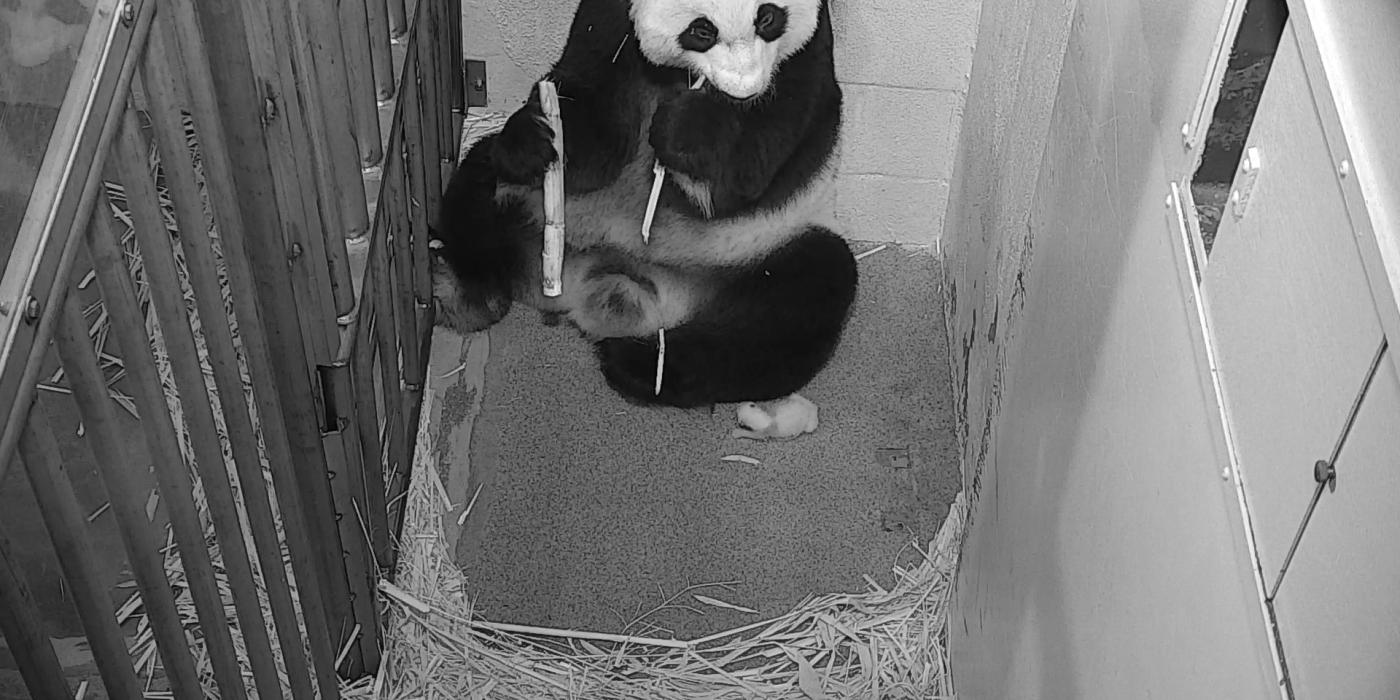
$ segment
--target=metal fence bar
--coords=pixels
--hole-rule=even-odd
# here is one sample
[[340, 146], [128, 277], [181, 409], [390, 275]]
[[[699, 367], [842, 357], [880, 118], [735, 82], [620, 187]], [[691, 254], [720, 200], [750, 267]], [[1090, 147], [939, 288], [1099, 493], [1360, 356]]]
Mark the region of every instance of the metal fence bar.
[[[422, 116], [421, 99], [425, 87], [431, 87], [431, 80], [421, 80], [422, 63], [410, 59], [406, 67], [403, 92], [400, 98], [404, 100], [403, 141], [405, 146], [402, 168], [392, 175], [386, 172], [385, 179], [391, 181], [393, 187], [404, 194], [401, 200], [406, 216], [405, 226], [392, 228], [393, 287], [399, 304], [397, 316], [403, 360], [404, 381], [408, 389], [421, 382], [422, 370], [419, 366], [415, 340], [419, 335], [414, 306], [421, 301], [414, 296], [413, 239], [415, 230], [426, 233], [428, 196], [425, 173], [427, 161], [424, 150], [437, 140], [435, 128], [430, 128]], [[410, 41], [409, 56], [421, 56], [423, 33], [415, 32]], [[407, 414], [409, 407], [403, 405], [400, 409]]]
[[59, 448], [40, 403], [36, 401], [27, 413], [27, 419], [19, 439], [19, 446], [29, 482], [79, 618], [105, 690], [111, 700], [140, 700], [142, 693], [126, 644], [111, 607], [109, 595], [99, 574], [91, 543], [86, 534], [86, 521], [61, 458]]
[[[242, 21], [232, 22], [209, 3], [173, 3], [174, 23], [181, 33], [185, 70], [189, 72], [190, 106], [201, 135], [203, 159], [212, 208], [219, 225], [239, 329], [254, 388], [254, 396], [289, 549], [309, 631], [309, 642], [322, 697], [337, 697], [338, 687], [331, 664], [335, 658], [335, 640], [346, 632], [348, 594], [343, 573], [328, 567], [334, 563], [313, 541], [323, 543], [336, 536], [328, 511], [306, 502], [298, 473], [312, 471], [324, 478], [324, 459], [319, 442], [301, 348], [293, 352], [285, 346], [299, 341], [298, 329], [286, 327], [284, 318], [279, 325], [265, 326], [258, 295], [259, 281], [253, 275], [242, 232], [248, 230], [263, 232], [266, 244], [278, 245], [276, 214], [263, 188], [268, 180], [265, 150], [261, 169], [253, 161], [236, 164], [230, 154], [235, 150], [255, 159], [261, 146], [254, 88], [246, 70], [238, 70], [234, 60], [247, 52]], [[277, 279], [283, 261], [266, 261], [259, 267]], [[292, 291], [281, 285], [270, 294], [270, 301], [285, 302]], [[219, 56], [222, 71], [211, 71], [210, 54]], [[291, 404], [285, 411], [278, 395]], [[270, 338], [277, 338], [281, 347], [272, 347]]]
[[123, 365], [131, 381], [133, 396], [143, 427], [142, 431], [180, 556], [189, 591], [200, 621], [221, 698], [245, 698], [246, 692], [202, 526], [192, 490], [192, 483], [165, 398], [144, 315], [119, 242], [121, 233], [115, 229], [111, 206], [105, 192], [98, 192], [98, 209], [90, 221], [87, 233], [88, 249]]
[[70, 691], [50, 638], [43, 630], [43, 623], [38, 614], [39, 606], [18, 567], [12, 562], [10, 553], [13, 549], [7, 534], [0, 529], [0, 630], [7, 642], [10, 653], [31, 696], [41, 698], [69, 698]]
[[[386, 540], [392, 534], [390, 528], [394, 520], [389, 515], [390, 510], [402, 507], [398, 501], [406, 442], [400, 357], [398, 346], [398, 311], [394, 303], [390, 258], [394, 253], [389, 237], [398, 217], [397, 211], [401, 208], [402, 189], [396, 187], [392, 180], [386, 180], [386, 195], [383, 200], [388, 216], [378, 255], [369, 259], [370, 282], [366, 289], [372, 293], [376, 319], [375, 330], [381, 392], [383, 396], [384, 434], [387, 445], [383, 455], [382, 468], [386, 485]], [[381, 563], [392, 571], [397, 563], [397, 551], [390, 546], [387, 559]]]
[[[385, 514], [385, 502], [383, 463], [383, 447], [381, 438], [379, 413], [376, 407], [373, 371], [376, 354], [376, 339], [375, 330], [380, 320], [376, 312], [374, 290], [363, 288], [361, 305], [356, 326], [356, 338], [351, 360], [351, 380], [354, 386], [355, 415], [358, 422], [366, 508], [362, 514], [363, 526], [368, 532], [375, 570], [382, 573], [390, 558], [390, 541]], [[368, 254], [372, 258], [383, 253], [384, 228], [386, 220], [382, 209], [378, 212], [372, 227], [372, 237]], [[367, 275], [366, 286], [374, 284], [374, 280]]]
[[85, 428], [87, 441], [106, 489], [136, 583], [173, 693], [180, 698], [201, 697], [202, 691], [172, 591], [167, 581], [155, 531], [144, 510], [145, 500], [138, 491], [137, 477], [145, 472], [145, 466], [135, 459], [126, 436], [116, 422], [106, 384], [78, 302], [73, 294], [66, 294], [62, 304], [62, 315], [54, 336], [59, 355]]
[[[434, 152], [433, 163], [439, 172], [439, 183], [446, 181], [442, 174], [444, 165], [455, 165], [455, 158], [450, 163], [445, 163], [452, 139], [452, 126], [451, 111], [453, 104], [452, 81], [461, 64], [461, 58], [454, 59], [451, 53], [451, 39], [452, 29], [449, 0], [427, 0], [429, 11], [428, 24], [434, 56], [433, 76], [436, 82], [434, 109], [439, 127], [438, 147]], [[441, 190], [440, 186], [438, 192], [440, 197]]]
[[[293, 694], [303, 685], [302, 674], [311, 672], [304, 650], [259, 455], [258, 437], [252, 423], [232, 331], [228, 323], [215, 255], [207, 230], [197, 175], [186, 146], [180, 107], [182, 99], [171, 65], [163, 32], [152, 35], [150, 58], [143, 69], [143, 87], [151, 108], [152, 125], [163, 158], [162, 163], [181, 235], [180, 242], [187, 266], [207, 351], [244, 500], [244, 504]], [[305, 622], [310, 638], [328, 637], [323, 617], [308, 609]], [[269, 459], [288, 448], [271, 430], [265, 433]], [[284, 522], [289, 541], [305, 527], [296, 521]], [[335, 683], [329, 660], [315, 668]], [[303, 591], [315, 591], [320, 583], [299, 578]], [[285, 514], [291, 514], [296, 501], [280, 504]]]
[[[220, 440], [181, 284], [172, 245], [159, 204], [154, 182], [144, 167], [145, 148], [138, 116], [134, 108], [128, 109], [114, 149], [116, 178], [124, 187], [151, 299], [164, 339], [190, 443], [222, 555], [235, 610], [259, 697], [272, 698], [283, 695], [275, 657], [264, 621], [254, 576], [239, 519], [239, 512], [220, 445]], [[311, 687], [303, 656], [298, 656], [303, 665], [285, 671], [295, 698], [311, 698]], [[272, 602], [273, 615], [294, 615], [289, 596]], [[172, 190], [185, 197], [197, 195], [192, 181]], [[162, 151], [162, 159], [187, 159], [188, 153], [182, 149], [172, 153]], [[301, 649], [300, 635], [282, 641]], [[198, 238], [199, 228], [181, 229]], [[166, 169], [167, 184], [171, 185], [172, 169]], [[223, 317], [214, 321], [228, 329]], [[262, 490], [254, 492], [266, 504]]]

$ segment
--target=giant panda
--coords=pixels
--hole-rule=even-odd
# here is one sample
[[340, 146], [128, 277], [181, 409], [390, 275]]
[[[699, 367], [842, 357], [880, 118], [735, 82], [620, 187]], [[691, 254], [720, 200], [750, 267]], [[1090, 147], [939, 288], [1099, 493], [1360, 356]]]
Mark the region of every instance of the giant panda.
[[[546, 77], [557, 85], [564, 133], [566, 228], [562, 297], [542, 295], [543, 174], [557, 155], [536, 89], [499, 131], [473, 144], [447, 186], [434, 232], [434, 295], [438, 324], [466, 334], [491, 327], [518, 302], [569, 321], [593, 342], [607, 384], [632, 403], [689, 407], [780, 398], [801, 390], [828, 364], [846, 325], [859, 279], [851, 250], [829, 220], [831, 189], [840, 135], [842, 95], [834, 74], [832, 29], [826, 0], [580, 0], [561, 56]], [[657, 161], [667, 170], [649, 241], [643, 242], [641, 230]], [[658, 329], [665, 329], [663, 382], [657, 394]]]

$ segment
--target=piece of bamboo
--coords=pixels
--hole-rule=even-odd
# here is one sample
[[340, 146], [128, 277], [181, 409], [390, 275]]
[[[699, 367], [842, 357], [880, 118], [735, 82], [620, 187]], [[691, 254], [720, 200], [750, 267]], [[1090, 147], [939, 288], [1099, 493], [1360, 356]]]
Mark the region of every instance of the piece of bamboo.
[[545, 80], [538, 83], [539, 98], [544, 115], [553, 132], [553, 144], [558, 157], [547, 169], [544, 178], [544, 241], [542, 257], [543, 273], [543, 294], [547, 297], [559, 297], [562, 293], [562, 274], [565, 233], [565, 215], [564, 174], [565, 160], [564, 133], [557, 90], [553, 82]]
[[176, 697], [200, 697], [203, 693], [172, 590], [165, 575], [164, 564], [155, 530], [145, 511], [146, 495], [139, 489], [147, 467], [135, 459], [128, 436], [118, 424], [102, 370], [88, 334], [88, 327], [75, 294], [64, 297], [61, 319], [54, 336], [60, 359], [84, 424], [86, 439], [108, 495], [121, 537], [172, 691]]
[[50, 423], [41, 403], [34, 402], [18, 442], [29, 482], [79, 618], [105, 690], [112, 700], [140, 700], [142, 693], [125, 641], [112, 610], [107, 586], [100, 574], [91, 542], [86, 535], [88, 525], [60, 455], [59, 447], [49, 427]]
[[[265, 328], [256, 280], [244, 240], [244, 231], [279, 231], [275, 207], [266, 199], [267, 174], [253, 83], [247, 70], [237, 70], [238, 55], [247, 56], [243, 24], [231, 22], [209, 3], [174, 3], [163, 16], [178, 32], [191, 109], [201, 135], [201, 154], [209, 197], [219, 227], [234, 307], [254, 389], [254, 396], [286, 535], [308, 627], [312, 655], [323, 698], [332, 696], [339, 690], [333, 667], [336, 630], [348, 629], [348, 587], [328, 567], [323, 548], [312, 544], [329, 541], [324, 532], [335, 533], [329, 514], [306, 501], [298, 474], [309, 470], [324, 475], [324, 461], [300, 348], [284, 347], [299, 341], [298, 329], [286, 327], [287, 317]], [[271, 281], [285, 280], [284, 259], [261, 266]], [[269, 294], [268, 304], [283, 303], [292, 295], [288, 285], [277, 285]], [[278, 237], [261, 236], [261, 245], [281, 247]], [[221, 70], [213, 72], [210, 57], [219, 55]], [[242, 151], [248, 159], [236, 163], [231, 155]], [[268, 337], [279, 337], [281, 347], [273, 349]]]
[[[145, 167], [145, 149], [138, 115], [133, 107], [124, 114], [122, 130], [114, 146], [115, 179], [123, 184], [155, 313], [161, 329], [180, 400], [181, 409], [222, 556], [235, 608], [259, 697], [279, 697], [282, 693], [275, 657], [266, 629], [252, 567], [239, 520], [239, 513], [220, 446], [220, 439], [183, 293], [171, 240], [160, 206], [156, 187]], [[311, 686], [304, 667], [287, 672], [293, 698], [310, 698]], [[273, 614], [294, 615], [289, 596], [282, 602], [269, 593]], [[179, 196], [197, 196], [190, 182], [170, 189]], [[256, 496], [246, 493], [246, 498], [260, 497], [266, 508], [265, 496], [260, 489]], [[186, 153], [178, 150], [171, 159], [185, 158]], [[289, 640], [301, 648], [298, 634]], [[167, 183], [176, 173], [166, 170]], [[224, 318], [214, 320], [227, 329]], [[202, 225], [202, 218], [190, 225]]]
[[[313, 667], [307, 662], [275, 523], [259, 455], [258, 434], [252, 423], [213, 250], [203, 207], [198, 177], [186, 145], [181, 106], [186, 100], [171, 69], [174, 64], [164, 30], [153, 34], [142, 76], [152, 122], [179, 230], [186, 233], [180, 240], [216, 386], [249, 523], [291, 687], [298, 700], [311, 690], [309, 674], [323, 673], [335, 682], [329, 662]], [[269, 460], [288, 453], [284, 435], [273, 425], [263, 433]], [[328, 635], [317, 601], [310, 601], [305, 623], [312, 640]], [[290, 541], [301, 533], [302, 525], [296, 520], [284, 524]], [[298, 578], [303, 590], [316, 590], [319, 582]], [[295, 500], [279, 504], [284, 513], [295, 512]], [[269, 420], [261, 405], [259, 411], [265, 422]]]
[[70, 691], [50, 638], [44, 631], [43, 621], [39, 615], [39, 606], [10, 553], [13, 549], [7, 534], [0, 528], [0, 631], [7, 642], [10, 654], [31, 697], [40, 698], [68, 698]]
[[369, 11], [366, 4], [371, 0], [343, 0], [338, 3], [341, 40], [356, 137], [360, 150], [362, 169], [381, 165], [383, 153], [378, 112], [378, 98], [369, 29]]
[[393, 68], [389, 22], [388, 7], [385, 0], [365, 0], [368, 24], [369, 43], [377, 99], [381, 104], [393, 98], [396, 93], [396, 78]]
[[[192, 601], [196, 609], [221, 697], [244, 698], [247, 694], [205, 538], [204, 529], [193, 496], [193, 485], [180, 446], [146, 330], [146, 320], [128, 269], [107, 196], [100, 191], [97, 210], [92, 217], [87, 232], [88, 250], [123, 365], [129, 378], [150, 457], [177, 546]], [[265, 681], [275, 681], [269, 646], [260, 660]], [[162, 220], [155, 222], [164, 232]]]
[[[391, 246], [387, 235], [391, 228], [402, 224], [402, 189], [392, 184], [388, 189], [386, 226], [378, 255], [371, 255], [369, 262], [370, 289], [375, 307], [375, 329], [380, 385], [383, 396], [383, 434], [386, 445], [381, 465], [386, 485], [386, 504], [393, 504], [397, 495], [398, 476], [402, 471], [406, 460], [405, 433], [406, 420], [402, 408], [402, 380], [398, 347], [398, 310], [394, 304], [392, 280], [388, 258]], [[393, 571], [397, 558], [397, 550], [391, 546], [387, 550], [388, 558], [381, 561], [381, 565]], [[387, 508], [384, 517], [386, 538], [390, 536], [389, 527], [390, 520]]]
[[386, 0], [387, 4], [391, 41], [402, 41], [408, 32], [409, 26], [407, 20], [406, 5], [405, 0]]
[[[352, 377], [359, 430], [367, 508], [363, 514], [364, 526], [369, 533], [376, 568], [382, 572], [390, 559], [390, 541], [387, 526], [381, 426], [375, 398], [374, 377], [378, 338], [378, 325], [381, 321], [377, 308], [375, 282], [369, 269], [361, 295], [361, 307], [356, 328], [357, 336], [352, 357]], [[384, 233], [388, 220], [385, 210], [380, 210], [373, 225], [369, 253], [371, 258], [385, 254]]]

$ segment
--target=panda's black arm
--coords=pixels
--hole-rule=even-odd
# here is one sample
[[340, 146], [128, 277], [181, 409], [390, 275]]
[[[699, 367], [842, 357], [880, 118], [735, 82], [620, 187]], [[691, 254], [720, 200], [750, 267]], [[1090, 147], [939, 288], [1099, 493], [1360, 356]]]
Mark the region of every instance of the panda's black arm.
[[[625, 113], [627, 102], [617, 99], [631, 71], [630, 54], [622, 50], [630, 35], [631, 25], [625, 0], [580, 0], [562, 55], [544, 78], [555, 83], [560, 99], [561, 118], [565, 127], [566, 189], [570, 192], [587, 192], [614, 180], [631, 154], [636, 117]], [[547, 130], [539, 127], [541, 112], [537, 84], [522, 107], [508, 120], [494, 160], [506, 180], [536, 184], [556, 156]]]
[[653, 122], [651, 141], [662, 164], [708, 185], [715, 215], [725, 216], [755, 205], [780, 203], [824, 168], [840, 123], [841, 96], [827, 52], [804, 51], [788, 61], [775, 80], [770, 93], [751, 105], [737, 106], [725, 96], [706, 91], [685, 92], [660, 104]]

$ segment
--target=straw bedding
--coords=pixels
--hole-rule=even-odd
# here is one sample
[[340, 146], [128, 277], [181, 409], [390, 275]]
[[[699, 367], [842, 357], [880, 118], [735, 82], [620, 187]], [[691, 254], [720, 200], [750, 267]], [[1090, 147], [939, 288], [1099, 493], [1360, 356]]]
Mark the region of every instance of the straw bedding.
[[[421, 422], [404, 526], [398, 544], [401, 554], [393, 582], [380, 582], [381, 601], [388, 607], [383, 663], [377, 675], [343, 686], [342, 695], [352, 698], [500, 698], [508, 700], [567, 698], [606, 700], [629, 698], [954, 698], [946, 653], [947, 611], [967, 506], [961, 493], [937, 535], [909, 567], [896, 567], [894, 587], [881, 588], [871, 578], [866, 592], [811, 596], [782, 616], [691, 641], [493, 624], [474, 612], [466, 576], [453, 563], [442, 525], [443, 514], [451, 509], [438, 473], [426, 418]], [[218, 696], [176, 549], [167, 538], [166, 566], [208, 696]], [[156, 677], [160, 661], [135, 592], [117, 612], [137, 626], [132, 656], [144, 678]], [[148, 309], [148, 326], [186, 461], [194, 463], [158, 325]], [[191, 472], [222, 594], [231, 607], [231, 595], [196, 473]], [[464, 146], [504, 123], [501, 114], [472, 114], [464, 124]], [[230, 608], [229, 623], [251, 697], [256, 697], [241, 635]], [[101, 353], [106, 338], [106, 315], [94, 304], [93, 338]], [[127, 240], [131, 271], [146, 302], [139, 251]], [[113, 213], [130, 227], [119, 185], [109, 184]], [[233, 476], [231, 455], [216, 402], [215, 412], [227, 467]], [[186, 289], [202, 360], [206, 360], [191, 291]], [[425, 388], [423, 412], [432, 409], [431, 386]], [[135, 413], [128, 398], [114, 391], [114, 398]], [[147, 697], [170, 697], [155, 685]], [[296, 583], [289, 565], [284, 562], [296, 599]], [[173, 232], [169, 201], [161, 201]], [[49, 386], [61, 391], [60, 376], [53, 376]], [[210, 399], [218, 401], [208, 369]], [[111, 358], [111, 365], [120, 373], [120, 358]], [[275, 649], [279, 638], [268, 628]], [[198, 152], [191, 130], [191, 149]]]

